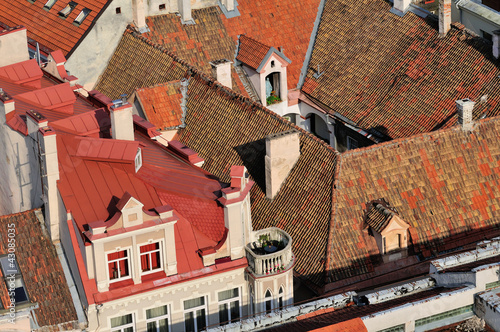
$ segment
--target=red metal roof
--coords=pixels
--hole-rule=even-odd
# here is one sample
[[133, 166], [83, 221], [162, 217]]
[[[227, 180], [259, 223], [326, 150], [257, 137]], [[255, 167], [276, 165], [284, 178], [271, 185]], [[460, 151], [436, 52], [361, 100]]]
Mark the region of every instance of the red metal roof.
[[86, 137], [76, 137], [77, 142], [78, 140], [76, 153], [74, 155], [86, 160], [97, 160], [118, 162], [120, 161], [129, 163], [134, 161], [137, 151], [139, 147], [139, 143], [134, 141], [130, 141], [110, 139], [105, 139]]
[[16, 95], [14, 99], [20, 100], [42, 109], [51, 110], [69, 114], [73, 114], [74, 111], [72, 107], [76, 100], [74, 92], [69, 83], [63, 83], [44, 88], [31, 91]]
[[6, 66], [0, 68], [0, 77], [18, 84], [24, 84], [32, 86], [36, 88], [41, 88], [41, 80], [43, 73], [35, 59], [29, 60], [13, 64]]
[[[0, 22], [8, 26], [23, 25], [27, 27], [27, 33], [28, 37], [38, 42], [50, 50], [54, 50], [61, 49], [65, 56], [73, 49], [91, 26], [94, 20], [111, 0], [88, 0], [76, 3], [76, 7], [72, 10], [66, 18], [57, 14], [70, 3], [70, 0], [57, 0], [50, 9], [44, 9], [45, 1], [36, 1], [32, 2], [24, 0], [20, 1], [0, 0]], [[74, 21], [84, 8], [90, 9], [90, 12], [80, 25], [73, 24]]]
[[102, 108], [84, 113], [63, 119], [51, 122], [51, 126], [59, 131], [64, 131], [64, 132], [76, 135], [99, 137], [99, 133], [109, 131], [111, 125], [108, 113]]

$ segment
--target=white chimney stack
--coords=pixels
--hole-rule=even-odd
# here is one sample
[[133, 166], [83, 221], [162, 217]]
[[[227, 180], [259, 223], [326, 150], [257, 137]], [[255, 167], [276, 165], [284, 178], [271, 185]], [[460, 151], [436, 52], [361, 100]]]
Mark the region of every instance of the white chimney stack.
[[29, 56], [27, 42], [27, 31], [25, 27], [21, 26], [18, 26], [4, 30], [0, 30], [0, 67], [1, 67], [29, 60]]
[[134, 129], [133, 120], [132, 105], [125, 100], [115, 100], [110, 108], [111, 127], [112, 137], [113, 139], [126, 140], [134, 141]]
[[458, 118], [458, 123], [462, 125], [462, 130], [467, 131], [471, 131], [473, 128], [473, 122], [472, 118], [473, 110], [475, 102], [471, 101], [471, 100], [467, 98], [465, 99], [457, 100], [456, 103]]
[[210, 63], [211, 67], [212, 65], [212, 74], [216, 79], [218, 81], [223, 85], [232, 89], [231, 66], [232, 62], [226, 59], [222, 59], [211, 62]]
[[9, 119], [9, 114], [15, 110], [15, 103], [13, 98], [2, 89], [0, 89], [0, 111], [3, 119], [7, 120], [8, 117]]
[[189, 0], [178, 0], [178, 9], [183, 23], [185, 23], [193, 20], [191, 14], [191, 1]]
[[222, 3], [225, 7], [227, 11], [233, 11], [235, 8], [235, 0], [222, 0]]
[[26, 112], [27, 116], [26, 118], [28, 133], [32, 138], [36, 140], [37, 138], [38, 133], [39, 129], [47, 126], [48, 124], [48, 120], [41, 114], [40, 113], [33, 110], [30, 110]]
[[403, 16], [408, 9], [411, 3], [411, 0], [394, 0], [394, 4], [393, 7], [392, 12], [399, 16]]
[[266, 143], [265, 170], [266, 178], [266, 197], [270, 199], [274, 198], [277, 193], [288, 176], [291, 170], [300, 157], [300, 134], [297, 130], [291, 130], [271, 135], [265, 137]]
[[59, 229], [60, 217], [66, 217], [66, 213], [64, 216], [60, 216], [59, 200], [60, 200], [57, 187], [57, 182], [59, 179], [59, 170], [57, 149], [56, 134], [52, 128], [48, 127], [43, 127], [38, 130], [38, 140], [40, 149], [39, 153], [41, 157], [41, 172], [45, 210], [45, 218], [52, 242], [59, 239]]
[[500, 57], [500, 30], [494, 30], [493, 33], [492, 39], [493, 45], [492, 52], [494, 57], [497, 59]]
[[446, 36], [451, 27], [451, 0], [439, 0], [439, 35], [442, 37]]
[[144, 6], [144, 0], [132, 0], [133, 20], [139, 29], [146, 27], [145, 13]]

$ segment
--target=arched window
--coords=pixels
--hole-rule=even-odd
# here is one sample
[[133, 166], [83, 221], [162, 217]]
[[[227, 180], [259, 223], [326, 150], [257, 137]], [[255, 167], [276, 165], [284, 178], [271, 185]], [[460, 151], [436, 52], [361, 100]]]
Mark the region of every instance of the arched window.
[[279, 290], [278, 301], [278, 308], [280, 308], [280, 310], [283, 306], [284, 288], [282, 285]]
[[265, 300], [264, 298], [265, 303], [265, 307], [266, 313], [270, 313], [273, 308], [272, 301], [273, 303], [273, 299], [271, 291], [268, 289], [265, 294]]

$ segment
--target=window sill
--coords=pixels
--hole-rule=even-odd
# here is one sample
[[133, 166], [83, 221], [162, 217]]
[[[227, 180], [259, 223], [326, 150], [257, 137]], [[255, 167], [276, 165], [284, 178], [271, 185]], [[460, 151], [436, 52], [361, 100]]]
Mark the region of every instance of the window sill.
[[111, 290], [124, 287], [129, 286], [134, 284], [133, 280], [130, 278], [122, 281], [110, 282], [109, 286], [109, 290]]
[[166, 273], [162, 270], [156, 272], [147, 274], [141, 276], [141, 282], [144, 282], [157, 279], [164, 278], [166, 277]]

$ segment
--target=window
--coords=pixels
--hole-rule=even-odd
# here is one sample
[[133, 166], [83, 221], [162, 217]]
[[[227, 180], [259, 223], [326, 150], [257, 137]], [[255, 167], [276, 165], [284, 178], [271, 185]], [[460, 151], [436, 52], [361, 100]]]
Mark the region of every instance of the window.
[[78, 15], [75, 19], [73, 23], [73, 24], [77, 25], [77, 26], [81, 24], [89, 14], [91, 12], [90, 9], [86, 8], [84, 8]]
[[159, 10], [165, 10], [166, 9], [166, 5], [164, 4], [160, 4], [159, 6]]
[[387, 251], [386, 246], [386, 239], [387, 238], [383, 237], [383, 253], [384, 255]]
[[130, 267], [129, 256], [128, 250], [124, 250], [108, 254], [107, 257], [108, 260], [109, 278], [112, 281], [116, 281], [124, 279], [130, 278], [130, 274], [129, 267]]
[[12, 253], [2, 257], [0, 257], [0, 263], [2, 270], [3, 275], [5, 280], [8, 292], [11, 302], [20, 303], [28, 301], [28, 298], [23, 279], [14, 254]]
[[272, 301], [272, 294], [270, 290], [268, 289], [265, 294], [265, 300], [264, 298], [265, 303], [265, 307], [266, 313], [270, 313], [273, 308]]
[[46, 10], [50, 10], [57, 1], [58, 0], [48, 0], [45, 4], [43, 8]]
[[200, 297], [198, 298], [184, 301], [185, 328], [185, 332], [195, 332], [200, 331], [206, 327], [206, 310], [205, 297]]
[[121, 14], [121, 7], [116, 7], [115, 11], [117, 15], [118, 14]]
[[144, 245], [140, 247], [140, 252], [141, 270], [143, 274], [153, 272], [157, 270], [161, 269], [161, 260], [160, 247], [160, 243], [151, 243], [153, 244]]
[[60, 17], [65, 18], [69, 17], [68, 16], [76, 6], [77, 5], [75, 2], [71, 1], [70, 3], [58, 13]]
[[147, 326], [147, 332], [169, 332], [169, 319], [170, 319], [168, 311], [168, 307], [169, 306], [165, 305], [160, 307], [146, 310]]
[[359, 147], [358, 144], [357, 140], [354, 139], [349, 136], [347, 136], [347, 149], [349, 150], [353, 149], [357, 149]]
[[500, 281], [494, 281], [496, 282], [487, 283], [485, 286], [486, 289], [496, 288], [496, 287], [500, 286]]
[[472, 309], [473, 305], [469, 305], [463, 307], [448, 311], [417, 320], [415, 322], [415, 327], [416, 327], [428, 324], [432, 322], [439, 321], [445, 319], [449, 319], [450, 317], [454, 317], [459, 315], [472, 314]]
[[492, 35], [489, 33], [485, 31], [481, 30], [480, 31], [481, 33], [483, 38], [489, 41], [490, 42], [492, 42]]
[[249, 286], [250, 302], [250, 315], [254, 314], [254, 296], [252, 286]]
[[278, 308], [282, 308], [283, 306], [283, 302], [284, 290], [282, 285], [279, 290], [278, 304]]
[[140, 168], [141, 168], [142, 164], [142, 155], [141, 150], [142, 149], [138, 148], [135, 158], [135, 172], [137, 173]]
[[240, 302], [239, 291], [238, 287], [233, 289], [224, 291], [218, 293], [219, 309], [219, 324], [225, 324], [236, 321], [240, 318]]
[[114, 318], [111, 318], [111, 331], [114, 332], [134, 332], [134, 325], [133, 316], [132, 314], [128, 314], [126, 315]]

